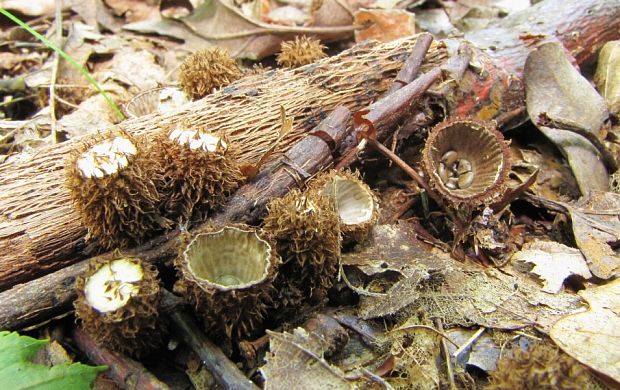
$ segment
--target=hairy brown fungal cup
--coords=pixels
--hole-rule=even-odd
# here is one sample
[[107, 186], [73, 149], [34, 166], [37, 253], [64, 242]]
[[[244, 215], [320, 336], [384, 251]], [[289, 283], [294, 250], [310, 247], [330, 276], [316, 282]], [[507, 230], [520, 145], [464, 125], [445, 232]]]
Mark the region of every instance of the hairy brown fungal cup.
[[447, 120], [434, 127], [430, 132], [423, 151], [423, 163], [431, 185], [445, 198], [457, 206], [461, 205], [476, 206], [491, 202], [499, 197], [505, 189], [505, 184], [510, 168], [509, 150], [501, 133], [491, 126], [471, 120]]
[[309, 191], [318, 191], [321, 195], [329, 197], [334, 203], [337, 212], [340, 218], [340, 226], [344, 243], [359, 242], [364, 240], [378, 220], [378, 199], [368, 185], [362, 181], [358, 173], [347, 171], [335, 171], [331, 170], [323, 173], [317, 176], [309, 185]]
[[227, 85], [232, 82], [241, 78], [243, 74], [235, 59], [231, 57], [227, 50], [217, 47], [212, 48], [201, 49], [190, 55], [185, 59], [180, 68], [179, 82], [183, 90], [194, 100], [199, 99], [210, 93], [216, 88]]
[[310, 64], [315, 62], [318, 60], [326, 57], [324, 50], [327, 48], [321, 44], [319, 40], [304, 36], [300, 37], [296, 37], [294, 41], [286, 41], [281, 44], [281, 51], [277, 57], [277, 61], [278, 65], [289, 68], [294, 68]]
[[77, 298], [74, 303], [76, 315], [85, 331], [91, 335], [98, 344], [102, 344], [107, 348], [134, 356], [139, 356], [163, 345], [163, 337], [166, 333], [166, 324], [158, 314], [158, 307], [161, 297], [157, 271], [155, 267], [136, 258], [126, 257], [120, 257], [110, 260], [92, 261], [85, 275], [76, 280]]
[[282, 259], [282, 264], [274, 284], [278, 290], [279, 298], [277, 303], [285, 307], [298, 307], [305, 303], [314, 304], [322, 304], [338, 270], [338, 261], [340, 254], [340, 226], [339, 217], [334, 205], [328, 198], [314, 193], [302, 193], [295, 188], [282, 198], [272, 200], [267, 207], [268, 214], [264, 221], [264, 229], [276, 240], [277, 250]]
[[560, 350], [557, 346], [540, 343], [531, 345], [529, 351], [518, 349], [506, 354], [498, 361], [497, 369], [490, 374], [490, 383], [484, 388], [490, 390], [529, 389], [556, 389], [577, 390], [595, 388], [593, 380], [587, 368], [571, 357]]
[[88, 231], [87, 239], [93, 239], [103, 249], [120, 248], [138, 244], [156, 232], [169, 227], [169, 221], [159, 215], [158, 210], [159, 195], [155, 186], [156, 172], [152, 166], [145, 164], [146, 148], [142, 139], [134, 138], [121, 131], [112, 131], [91, 138], [71, 153], [67, 165], [67, 185], [76, 209]]
[[183, 122], [176, 127], [161, 133], [153, 142], [148, 157], [151, 165], [157, 169], [159, 173], [156, 185], [162, 199], [160, 206], [161, 212], [168, 218], [180, 223], [191, 221], [198, 222], [204, 220], [210, 210], [224, 202], [227, 196], [236, 190], [244, 179], [238, 163], [238, 150], [217, 135], [191, 127], [189, 123]]
[[197, 313], [203, 318], [206, 330], [213, 336], [234, 340], [252, 337], [254, 332], [260, 329], [273, 293], [273, 282], [280, 259], [276, 252], [275, 247], [264, 234], [248, 226], [237, 226], [209, 229], [185, 240], [175, 263], [179, 276], [175, 290], [183, 295], [194, 306]]

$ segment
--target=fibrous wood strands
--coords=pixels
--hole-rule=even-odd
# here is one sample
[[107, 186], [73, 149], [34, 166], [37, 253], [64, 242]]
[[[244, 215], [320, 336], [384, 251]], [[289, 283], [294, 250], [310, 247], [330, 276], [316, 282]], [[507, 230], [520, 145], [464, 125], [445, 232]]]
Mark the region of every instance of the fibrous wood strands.
[[[367, 43], [359, 45], [338, 55], [295, 70], [272, 70], [242, 79], [203, 99], [186, 106], [178, 112], [162, 115], [152, 115], [126, 121], [119, 125], [131, 135], [144, 134], [153, 135], [159, 130], [183, 119], [216, 133], [224, 133], [229, 141], [241, 145], [240, 162], [256, 162], [277, 138], [280, 127], [280, 105], [284, 107], [286, 115], [295, 119], [295, 128], [283, 141], [278, 150], [285, 151], [328, 112], [338, 104], [343, 104], [353, 111], [361, 109], [386, 90], [416, 41], [416, 36], [387, 44]], [[81, 140], [74, 139], [64, 143], [44, 148], [28, 162], [5, 164], [0, 169], [0, 291], [70, 264], [85, 256], [81, 252], [86, 232], [73, 209], [68, 191], [63, 184], [65, 157]], [[423, 71], [440, 64], [446, 56], [445, 49], [433, 47], [427, 56]]]

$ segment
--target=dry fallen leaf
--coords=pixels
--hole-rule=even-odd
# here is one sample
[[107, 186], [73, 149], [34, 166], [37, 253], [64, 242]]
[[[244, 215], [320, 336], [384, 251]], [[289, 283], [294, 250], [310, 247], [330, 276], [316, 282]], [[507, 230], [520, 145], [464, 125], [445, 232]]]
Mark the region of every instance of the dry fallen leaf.
[[579, 185], [580, 190], [584, 195], [592, 191], [606, 191], [608, 187], [608, 178], [606, 169], [597, 151], [587, 139], [580, 135], [567, 131], [538, 125], [541, 114], [545, 114], [551, 120], [580, 128], [599, 137], [603, 123], [609, 115], [604, 100], [584, 77], [570, 63], [562, 47], [557, 43], [546, 43], [530, 53], [526, 61], [524, 74], [526, 87], [526, 101], [528, 114], [532, 121], [565, 155]]
[[620, 257], [611, 246], [617, 247], [620, 237], [620, 220], [618, 216], [620, 212], [620, 194], [608, 192], [592, 192], [589, 196], [574, 204], [564, 204], [570, 214], [574, 236], [577, 245], [585, 257], [591, 272], [596, 276], [602, 279], [608, 279], [618, 275], [620, 271]]
[[[490, 372], [495, 370], [501, 354], [500, 348], [494, 341], [488, 331], [480, 335], [470, 346], [459, 353], [456, 357], [456, 363], [464, 368], [473, 366], [485, 372]], [[458, 346], [466, 344], [471, 337], [479, 331], [476, 329], [454, 328], [445, 332]], [[457, 349], [457, 346], [447, 342], [448, 352], [453, 355]]]
[[543, 198], [558, 201], [568, 201], [579, 198], [580, 194], [577, 184], [570, 168], [562, 161], [562, 157], [555, 150], [552, 144], [546, 142], [538, 143], [536, 150], [527, 148], [517, 144], [517, 142], [511, 142], [512, 169], [511, 176], [518, 178], [518, 182], [514, 186], [523, 183], [532, 175], [534, 171], [539, 170], [535, 183], [528, 189], [534, 194]]
[[600, 92], [604, 97], [610, 111], [616, 115], [620, 115], [620, 41], [612, 41], [606, 43], [600, 51], [598, 63], [595, 75], [595, 82]]
[[104, 0], [105, 4], [113, 10], [116, 15], [124, 17], [127, 22], [135, 22], [143, 20], [147, 20], [153, 17], [156, 17], [159, 12], [159, 0]]
[[102, 0], [63, 0], [63, 4], [79, 15], [83, 21], [94, 29], [99, 31], [99, 26], [101, 26], [108, 30], [115, 32], [120, 31], [121, 25], [121, 21], [115, 18], [110, 9], [106, 7]]
[[55, 0], [39, 0], [35, 1], [13, 0], [4, 0], [0, 2], [0, 7], [8, 10], [15, 11], [25, 15], [31, 16], [35, 16], [48, 15], [53, 13], [55, 9]]
[[[538, 282], [506, 265], [501, 271], [456, 261], [446, 253], [427, 249], [416, 239], [413, 224], [402, 222], [396, 225], [375, 227], [370, 240], [354, 252], [343, 254], [342, 263], [349, 271], [356, 269], [371, 278], [370, 284], [377, 286], [387, 285], [386, 294], [363, 294], [360, 298], [359, 311], [363, 318], [397, 315], [401, 318], [420, 312], [442, 319], [446, 325], [458, 324], [464, 326], [478, 325], [504, 329], [515, 329], [534, 325], [543, 332], [548, 332], [552, 324], [563, 316], [581, 310], [581, 301], [576, 295], [567, 293], [549, 294], [541, 291]], [[394, 284], [387, 276], [394, 271], [404, 276]]]
[[231, 55], [238, 58], [261, 59], [278, 51], [282, 41], [292, 39], [297, 35], [305, 34], [325, 40], [339, 39], [351, 35], [353, 30], [352, 26], [302, 27], [295, 27], [270, 24], [255, 20], [245, 15], [242, 10], [236, 7], [232, 0], [213, 0], [195, 8], [193, 13], [185, 18], [175, 19], [156, 19], [124, 25], [127, 30], [144, 33], [155, 33], [168, 36], [185, 41], [185, 46], [192, 51], [207, 47], [219, 46], [228, 49]]
[[74, 111], [62, 117], [58, 122], [59, 130], [66, 134], [67, 138], [76, 138], [88, 134], [92, 134], [112, 126], [118, 118], [107, 102], [101, 95], [97, 94], [90, 97], [82, 101]]
[[132, 48], [124, 48], [116, 52], [103, 73], [109, 74], [109, 78], [116, 80], [128, 86], [128, 90], [135, 93], [154, 88], [162, 84], [166, 76], [165, 71], [162, 66], [157, 63], [157, 60], [151, 51]]
[[512, 260], [532, 264], [534, 265], [530, 272], [540, 277], [543, 281], [543, 291], [554, 294], [560, 292], [565, 279], [572, 275], [578, 275], [587, 280], [592, 277], [584, 257], [578, 249], [571, 248], [557, 242], [541, 241], [534, 241], [524, 245], [523, 249], [512, 256]]
[[368, 25], [369, 27], [355, 31], [355, 42], [373, 39], [382, 42], [389, 42], [401, 38], [415, 34], [415, 14], [399, 9], [390, 10], [374, 9], [369, 10], [363, 9], [354, 13], [354, 24], [364, 26]]
[[511, 13], [523, 10], [530, 6], [530, 0], [461, 0], [453, 2], [444, 2], [444, 8], [450, 19], [461, 31], [473, 31], [482, 29], [490, 24]]
[[266, 364], [260, 368], [265, 381], [264, 389], [269, 390], [301, 388], [314, 389], [353, 389], [353, 385], [346, 380], [342, 371], [329, 363], [322, 357], [328, 345], [322, 339], [313, 333], [308, 333], [304, 328], [296, 328], [292, 333], [267, 331], [270, 341], [270, 351], [265, 358]]
[[559, 320], [552, 328], [550, 335], [557, 345], [561, 347], [567, 354], [596, 371], [620, 383], [620, 280], [617, 279], [605, 285], [584, 290], [579, 293], [590, 305], [590, 309], [585, 312], [568, 316]]

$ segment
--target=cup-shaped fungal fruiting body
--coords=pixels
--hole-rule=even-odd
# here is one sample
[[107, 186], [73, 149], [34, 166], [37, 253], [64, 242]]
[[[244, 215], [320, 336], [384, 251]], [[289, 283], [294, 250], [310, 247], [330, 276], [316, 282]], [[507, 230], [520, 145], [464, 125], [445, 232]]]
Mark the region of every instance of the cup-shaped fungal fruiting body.
[[318, 175], [313, 181], [309, 183], [309, 191], [316, 191], [322, 195], [328, 197], [334, 202], [336, 210], [340, 218], [340, 226], [344, 243], [359, 242], [364, 240], [378, 220], [378, 199], [368, 185], [364, 183], [357, 172], [331, 170]]
[[295, 188], [283, 197], [272, 200], [267, 207], [269, 212], [264, 221], [264, 229], [275, 240], [278, 254], [282, 257], [282, 264], [274, 284], [278, 292], [277, 305], [294, 308], [307, 303], [311, 305], [323, 303], [338, 271], [338, 262], [341, 246], [339, 217], [334, 204], [330, 199], [315, 192], [302, 193]]
[[273, 282], [280, 260], [274, 245], [265, 234], [249, 226], [236, 225], [219, 228], [209, 227], [192, 236], [188, 234], [182, 241], [181, 248], [175, 263], [179, 278], [175, 286], [175, 291], [183, 295], [195, 308], [197, 314], [202, 317], [207, 331], [210, 335], [228, 340], [236, 340], [253, 337], [255, 332], [260, 330], [268, 306], [272, 305], [272, 299], [274, 291]]
[[175, 110], [190, 100], [184, 91], [177, 87], [169, 86], [155, 88], [144, 91], [136, 95], [125, 104], [124, 110], [128, 117], [135, 118], [157, 112], [160, 113], [167, 113]]
[[493, 126], [470, 120], [447, 120], [434, 127], [431, 131], [423, 149], [423, 159], [425, 170], [433, 187], [455, 206], [465, 205], [475, 207], [491, 202], [499, 197], [505, 189], [505, 184], [510, 168], [510, 159], [509, 150], [502, 135]]
[[242, 77], [243, 73], [235, 59], [231, 57], [227, 50], [218, 47], [201, 49], [188, 56], [180, 66], [179, 82], [183, 90], [194, 100], [199, 99], [210, 93], [215, 89], [226, 85]]
[[149, 153], [151, 165], [157, 167], [159, 180], [155, 183], [162, 198], [160, 209], [163, 215], [170, 219], [180, 223], [203, 221], [210, 210], [224, 202], [227, 196], [236, 190], [244, 179], [238, 163], [238, 153], [236, 148], [217, 135], [191, 127], [188, 123], [183, 122], [173, 128], [162, 132], [154, 141]]
[[281, 47], [281, 51], [277, 57], [277, 61], [278, 65], [289, 68], [295, 68], [313, 63], [327, 56], [324, 51], [326, 47], [322, 45], [319, 40], [304, 36], [300, 37], [296, 37], [294, 41], [290, 41], [282, 42]]
[[93, 337], [97, 343], [113, 350], [118, 351], [134, 356], [140, 356], [162, 346], [167, 327], [165, 321], [158, 315], [158, 308], [161, 296], [157, 269], [151, 264], [144, 262], [137, 258], [119, 256], [114, 258], [95, 260], [90, 263], [85, 274], [76, 280], [77, 298], [74, 303], [76, 316], [81, 322], [83, 329]]
[[94, 136], [71, 153], [66, 166], [67, 178], [66, 184], [70, 192], [75, 208], [88, 232], [87, 239], [91, 239], [104, 249], [121, 248], [141, 243], [155, 233], [170, 227], [170, 222], [158, 213], [159, 195], [155, 184], [156, 172], [150, 164], [145, 164], [146, 148], [142, 139], [132, 137], [119, 129]]

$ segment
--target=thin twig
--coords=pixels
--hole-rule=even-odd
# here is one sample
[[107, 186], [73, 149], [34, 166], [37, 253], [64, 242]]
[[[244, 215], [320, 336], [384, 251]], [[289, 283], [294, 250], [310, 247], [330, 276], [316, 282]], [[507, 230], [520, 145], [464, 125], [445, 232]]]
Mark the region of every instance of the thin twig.
[[0, 136], [0, 144], [3, 144], [14, 136], [17, 132], [19, 130], [23, 127], [21, 126], [19, 127], [17, 127], [9, 131], [9, 132], [2, 136]]
[[107, 375], [121, 388], [130, 388], [156, 390], [167, 390], [170, 388], [150, 372], [140, 363], [122, 354], [109, 350], [102, 345], [98, 345], [90, 335], [78, 327], [74, 327], [72, 338], [80, 350], [85, 353], [89, 360], [98, 365], [108, 365]]
[[416, 78], [422, 63], [429, 48], [433, 40], [433, 36], [428, 33], [421, 33], [418, 37], [414, 46], [412, 49], [411, 53], [401, 68], [387, 92], [388, 95], [408, 84]]
[[221, 387], [225, 389], [258, 390], [257, 386], [241, 372], [237, 366], [214, 344], [207, 338], [197, 325], [190, 315], [185, 312], [182, 308], [181, 299], [164, 289], [162, 300], [161, 309], [167, 314], [171, 321], [173, 328], [181, 338], [200, 358], [205, 366], [213, 376]]
[[[53, 51], [54, 58], [51, 73], [51, 79], [49, 87], [49, 99], [51, 123], [50, 122], [52, 143], [55, 144], [57, 141], [57, 120], [55, 111], [56, 109], [56, 95], [55, 88], [58, 72], [60, 61], [60, 53]], [[62, 46], [62, 34], [63, 30], [62, 23], [62, 0], [55, 0], [55, 14], [56, 36], [56, 44], [58, 47]]]
[[70, 107], [74, 109], [78, 109], [79, 107], [79, 106], [68, 101], [59, 97], [60, 96], [55, 96], [55, 100], [59, 101], [61, 103]]
[[4, 107], [17, 103], [17, 102], [29, 100], [37, 96], [33, 94], [31, 95], [29, 95], [20, 97], [5, 101], [1, 103], [0, 102], [0, 107]]
[[338, 162], [334, 167], [335, 170], [340, 170], [345, 168], [352, 164], [357, 160], [360, 153], [365, 149], [366, 143], [365, 139], [362, 139], [356, 147], [348, 150]]
[[506, 207], [514, 200], [531, 186], [533, 185], [536, 179], [540, 169], [536, 169], [535, 171], [526, 181], [515, 188], [508, 191], [504, 194], [500, 200], [490, 206], [494, 213], [497, 213], [502, 210]]
[[453, 352], [452, 357], [457, 358], [458, 356], [459, 355], [479, 338], [485, 330], [486, 328], [482, 327], [475, 333], [463, 344], [455, 351]]
[[399, 157], [378, 141], [374, 139], [368, 138], [367, 142], [378, 150], [382, 154], [386, 157], [391, 160], [413, 179], [415, 180], [419, 187], [423, 188], [430, 197], [445, 211], [448, 216], [457, 226], [462, 231], [464, 227], [462, 222], [450, 208], [446, 206], [440, 196], [433, 190], [430, 187], [427, 183], [418, 173]]
[[548, 116], [547, 113], [541, 113], [538, 119], [537, 126], [542, 126], [554, 129], [567, 131], [581, 136], [587, 139], [600, 154], [606, 166], [613, 172], [617, 171], [619, 168], [615, 158], [605, 146], [601, 140], [597, 136], [597, 135], [585, 129], [578, 123], [563, 119], [553, 119]]
[[[542, 341], [543, 339], [526, 333], [522, 331], [515, 331], [512, 333], [514, 333], [520, 336], [532, 339], [538, 341]], [[516, 336], [515, 338], [517, 338]]]
[[[450, 385], [450, 389], [452, 390], [457, 388], [455, 383], [454, 376], [454, 370], [453, 372], [451, 357], [446, 343], [445, 342], [446, 339], [441, 339], [441, 346], [444, 356], [446, 363], [447, 374]], [[443, 333], [443, 326], [442, 322], [440, 318], [436, 318], [435, 323], [439, 330]]]
[[448, 341], [456, 347], [458, 348], [458, 344], [454, 341], [446, 334], [444, 332], [427, 325], [415, 324], [411, 325], [409, 325], [402, 327], [397, 328], [392, 330], [390, 333], [398, 331], [402, 331], [411, 329], [420, 328], [430, 330], [441, 336], [443, 338]]
[[384, 389], [389, 390], [394, 390], [394, 388], [387, 382], [384, 379], [377, 375], [371, 372], [367, 369], [363, 367], [360, 368], [360, 369], [362, 373], [373, 381], [381, 385]]

